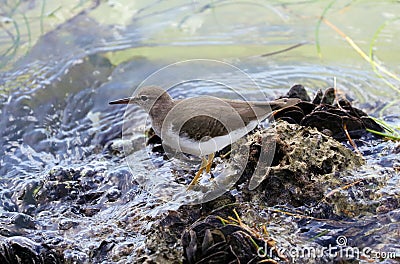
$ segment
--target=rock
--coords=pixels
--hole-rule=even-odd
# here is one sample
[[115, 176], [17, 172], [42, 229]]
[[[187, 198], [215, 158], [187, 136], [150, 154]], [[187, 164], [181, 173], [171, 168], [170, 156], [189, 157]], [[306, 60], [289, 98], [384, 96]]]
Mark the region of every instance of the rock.
[[9, 238], [3, 239], [0, 243], [0, 263], [20, 264], [53, 264], [64, 263], [62, 256], [53, 249], [46, 245], [39, 244], [25, 237], [15, 236]]
[[[249, 160], [253, 160], [253, 167], [248, 169], [242, 177], [248, 179], [253, 177], [255, 166], [260, 166], [265, 173], [264, 175], [257, 175], [262, 183], [259, 187], [265, 194], [264, 201], [267, 205], [286, 204], [288, 203], [294, 206], [299, 206], [314, 203], [318, 201], [323, 197], [324, 191], [324, 175], [355, 168], [364, 164], [364, 159], [344, 146], [339, 142], [330, 137], [325, 135], [314, 128], [303, 127], [295, 124], [290, 124], [284, 121], [277, 121], [273, 128], [269, 128], [258, 132], [248, 136], [251, 152]], [[270, 151], [270, 144], [263, 144], [261, 143], [272, 139], [275, 143], [275, 152], [271, 166], [267, 164], [257, 164], [257, 160], [261, 152], [265, 152]]]

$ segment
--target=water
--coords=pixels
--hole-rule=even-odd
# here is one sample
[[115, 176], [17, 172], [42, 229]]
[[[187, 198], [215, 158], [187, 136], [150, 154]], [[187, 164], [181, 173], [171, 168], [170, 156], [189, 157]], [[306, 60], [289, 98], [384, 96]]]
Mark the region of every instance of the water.
[[[90, 261], [90, 252], [103, 241], [113, 239], [120, 242], [112, 255], [124, 261], [135, 259], [137, 250], [144, 242], [143, 230], [150, 229], [149, 215], [155, 216], [169, 209], [176, 209], [177, 204], [165, 206], [140, 189], [134, 178], [153, 173], [143, 166], [149, 158], [146, 154], [134, 156], [138, 163], [133, 170], [126, 163], [122, 150], [127, 142], [120, 141], [125, 107], [109, 107], [108, 101], [132, 95], [135, 87], [147, 81], [172, 86], [191, 78], [215, 80], [184, 83], [175, 87], [171, 94], [176, 98], [210, 94], [233, 98], [239, 96], [228, 87], [236, 88], [245, 98], [260, 99], [260, 89], [268, 100], [285, 93], [293, 83], [302, 83], [311, 94], [318, 90], [336, 85], [357, 106], [366, 110], [370, 115], [383, 118], [392, 126], [399, 126], [399, 92], [387, 85], [384, 80], [399, 88], [399, 80], [383, 73], [383, 78], [336, 32], [322, 22], [316, 39], [317, 22], [329, 3], [322, 1], [271, 1], [267, 3], [259, 1], [230, 2], [224, 1], [106, 1], [102, 2], [74, 1], [44, 1], [7, 2], [1, 4], [0, 60], [0, 134], [0, 207], [2, 236], [21, 235], [50, 244], [61, 243], [66, 259], [82, 262]], [[388, 250], [398, 249], [399, 207], [399, 159], [393, 142], [379, 141], [364, 145], [361, 149], [367, 160], [367, 165], [343, 178], [350, 182], [361, 177], [370, 180], [372, 195], [362, 194], [361, 209], [343, 208], [353, 213], [353, 224], [344, 226], [337, 222], [311, 221], [302, 227], [311, 230], [302, 235], [309, 239], [326, 227], [332, 239], [339, 233], [351, 238], [358, 247], [366, 246]], [[395, 75], [399, 73], [399, 4], [383, 1], [344, 2], [338, 1], [326, 10], [325, 17], [349, 36], [368, 54], [371, 42], [375, 60]], [[133, 143], [135, 150], [143, 150], [144, 130], [147, 126], [144, 113], [137, 108], [133, 108], [136, 139]], [[195, 70], [190, 66], [151, 75], [166, 66], [191, 59], [211, 59]], [[51, 178], [63, 167], [64, 187]], [[300, 47], [276, 55], [262, 56], [300, 43]], [[17, 217], [32, 217], [26, 226], [11, 221]], [[78, 206], [69, 197], [74, 194], [84, 200], [82, 208]], [[225, 65], [232, 65], [244, 72], [241, 77]], [[157, 173], [167, 173], [170, 167], [164, 166]], [[317, 55], [316, 41], [321, 47], [321, 57]], [[385, 206], [380, 214], [375, 210], [380, 206]], [[356, 192], [349, 205], [358, 197]], [[383, 179], [376, 182], [375, 177]]]

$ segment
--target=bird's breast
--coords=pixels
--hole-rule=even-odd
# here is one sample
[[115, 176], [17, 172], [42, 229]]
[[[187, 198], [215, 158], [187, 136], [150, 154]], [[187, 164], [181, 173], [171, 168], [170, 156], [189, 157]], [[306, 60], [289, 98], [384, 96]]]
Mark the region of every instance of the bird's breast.
[[199, 156], [208, 155], [214, 153], [235, 142], [257, 126], [258, 122], [256, 121], [250, 122], [245, 125], [230, 128], [225, 126], [219, 121], [199, 116], [199, 117], [186, 121], [183, 126], [177, 127], [172, 125], [169, 129], [163, 129], [162, 137], [164, 142], [169, 146], [178, 151]]

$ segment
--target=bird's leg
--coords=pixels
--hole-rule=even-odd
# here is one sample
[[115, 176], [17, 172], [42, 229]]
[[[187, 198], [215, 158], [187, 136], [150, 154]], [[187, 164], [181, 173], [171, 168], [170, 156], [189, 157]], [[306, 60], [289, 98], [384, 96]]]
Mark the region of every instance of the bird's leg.
[[211, 171], [211, 167], [213, 163], [213, 158], [214, 160], [215, 153], [213, 153], [209, 155], [208, 158], [207, 163], [205, 168], [207, 173], [209, 173]]
[[207, 161], [203, 156], [202, 158], [202, 162], [198, 172], [197, 172], [195, 176], [187, 188], [187, 190], [190, 190], [198, 181], [207, 165]]
[[221, 157], [219, 158], [224, 159], [231, 154], [232, 150], [229, 150], [228, 152], [222, 155], [219, 156]]

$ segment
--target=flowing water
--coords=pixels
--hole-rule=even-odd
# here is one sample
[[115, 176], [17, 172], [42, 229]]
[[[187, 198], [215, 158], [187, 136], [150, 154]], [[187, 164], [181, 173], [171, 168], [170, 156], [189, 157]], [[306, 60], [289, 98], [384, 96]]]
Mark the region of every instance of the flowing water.
[[[149, 156], [143, 146], [146, 115], [136, 107], [130, 109], [134, 114], [131, 120], [136, 137], [132, 142], [135, 151], [126, 162], [122, 150], [127, 142], [121, 141], [125, 107], [108, 106], [108, 101], [132, 95], [138, 85], [156, 84], [174, 88], [171, 93], [174, 98], [181, 98], [207, 94], [233, 98], [239, 93], [247, 99], [260, 99], [260, 93], [269, 100], [285, 93], [295, 83], [302, 83], [310, 94], [335, 85], [356, 106], [394, 126], [400, 126], [400, 82], [396, 74], [400, 74], [400, 50], [397, 44], [400, 40], [399, 3], [392, 1], [244, 1], [62, 1], [2, 1], [0, 8], [0, 134], [0, 238], [23, 236], [63, 248], [65, 259], [78, 262], [101, 262], [103, 241], [118, 241], [108, 256], [108, 261], [135, 261], [137, 249], [143, 246], [145, 238], [141, 230], [151, 229], [151, 217], [177, 208], [177, 204], [162, 203], [141, 187], [138, 178], [170, 173], [167, 166], [150, 170], [146, 165], [151, 158], [157, 164], [157, 157]], [[301, 223], [305, 240], [315, 238], [322, 245], [343, 234], [357, 246], [400, 252], [399, 143], [378, 140], [361, 147], [368, 164], [344, 177], [351, 183], [353, 177], [380, 178], [378, 190], [371, 189], [370, 197], [359, 196], [359, 208], [346, 208], [355, 212], [350, 224], [332, 220]], [[387, 74], [366, 60], [336, 31], [327, 24], [335, 25], [356, 43], [367, 55], [371, 49], [374, 60], [394, 75]], [[293, 229], [285, 215], [279, 226], [271, 229], [289, 241], [293, 235], [283, 231]], [[74, 202], [77, 196], [86, 205], [80, 207]], [[384, 213], [377, 213], [375, 208], [386, 205]], [[275, 54], [270, 54], [296, 45], [293, 49]], [[325, 230], [330, 230], [327, 236], [318, 236]], [[318, 24], [323, 13], [326, 20]]]

